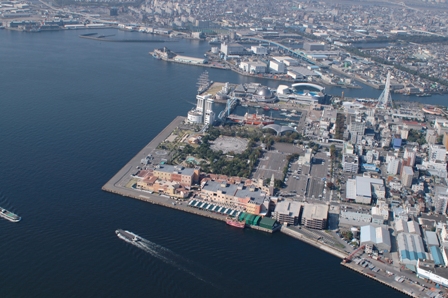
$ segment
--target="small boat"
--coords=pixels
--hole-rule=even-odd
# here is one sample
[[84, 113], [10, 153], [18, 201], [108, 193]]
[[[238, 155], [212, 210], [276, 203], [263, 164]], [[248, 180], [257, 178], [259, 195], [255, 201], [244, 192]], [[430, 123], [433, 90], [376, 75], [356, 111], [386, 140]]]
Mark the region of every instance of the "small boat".
[[5, 209], [0, 207], [0, 217], [2, 217], [12, 222], [19, 222], [21, 219], [21, 217]]
[[119, 229], [115, 231], [116, 235], [120, 238], [126, 241], [128, 241], [137, 242], [141, 240], [138, 236], [131, 232], [126, 230]]
[[243, 228], [245, 227], [245, 223], [244, 221], [240, 222], [235, 219], [229, 218], [226, 219], [226, 224], [230, 225], [231, 226], [239, 228]]
[[295, 110], [291, 110], [292, 113], [297, 113], [297, 111]]
[[288, 110], [286, 109], [281, 109], [282, 112], [286, 112]]
[[280, 109], [277, 107], [272, 108], [273, 110], [278, 111]]
[[429, 93], [420, 93], [422, 94], [418, 94], [415, 96], [420, 97], [429, 97], [433, 95]]
[[240, 106], [244, 107], [248, 107], [248, 105], [247, 104], [243, 104]]
[[265, 106], [264, 105], [263, 110], [268, 111], [270, 110], [270, 107], [269, 106]]
[[261, 106], [257, 105], [255, 105], [254, 108], [261, 108]]

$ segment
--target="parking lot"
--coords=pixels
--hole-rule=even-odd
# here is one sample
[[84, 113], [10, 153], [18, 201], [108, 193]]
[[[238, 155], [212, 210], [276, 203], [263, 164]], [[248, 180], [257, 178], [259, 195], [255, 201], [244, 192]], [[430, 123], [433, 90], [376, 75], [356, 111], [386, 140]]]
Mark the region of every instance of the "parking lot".
[[274, 174], [274, 178], [279, 180], [283, 179], [283, 170], [287, 162], [286, 158], [289, 154], [284, 153], [275, 151], [267, 151], [264, 155], [259, 161], [258, 167], [253, 175], [253, 178], [258, 179], [260, 178], [264, 180], [268, 178], [272, 178], [273, 173]]

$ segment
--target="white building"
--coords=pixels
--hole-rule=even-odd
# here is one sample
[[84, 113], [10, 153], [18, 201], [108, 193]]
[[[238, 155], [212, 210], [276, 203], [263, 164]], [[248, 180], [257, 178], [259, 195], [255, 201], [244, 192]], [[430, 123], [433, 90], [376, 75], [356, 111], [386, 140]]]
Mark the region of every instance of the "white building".
[[444, 146], [440, 145], [430, 145], [429, 149], [428, 150], [428, 155], [429, 161], [434, 162], [445, 162], [446, 160], [446, 149]]
[[279, 62], [274, 60], [271, 60], [269, 63], [269, 72], [272, 73], [280, 73], [282, 74], [286, 72], [286, 67], [284, 63], [283, 62]]
[[349, 154], [345, 154], [343, 155], [342, 164], [344, 172], [348, 172], [356, 174], [357, 173], [359, 168], [358, 157], [357, 155]]
[[360, 243], [362, 245], [366, 245], [366, 249], [370, 248], [370, 251], [374, 245], [378, 250], [386, 252], [390, 251], [391, 245], [390, 234], [385, 226], [379, 226], [370, 224], [372, 225], [361, 226]]
[[414, 173], [411, 167], [407, 166], [404, 166], [403, 169], [401, 176], [401, 181], [403, 186], [408, 187], [410, 187], [412, 184], [413, 177]]
[[264, 73], [266, 72], [267, 64], [263, 62], [259, 61], [243, 61], [239, 63], [239, 68], [246, 72], [253, 73]]
[[438, 267], [436, 270], [434, 261], [430, 260], [418, 260], [416, 265], [417, 273], [418, 276], [423, 279], [428, 279], [432, 281], [437, 284], [441, 285], [445, 287], [448, 287], [448, 270], [445, 268]]
[[245, 50], [244, 46], [241, 45], [237, 43], [222, 43], [221, 46], [221, 52], [228, 56], [229, 55], [243, 55], [248, 53]]
[[213, 111], [213, 105], [214, 101], [210, 94], [196, 96], [197, 102], [196, 108], [189, 111], [187, 115], [187, 122], [194, 124], [200, 124], [202, 123], [207, 125], [212, 124], [215, 120], [215, 114]]
[[372, 217], [372, 223], [379, 224], [383, 224], [388, 222], [389, 218], [389, 208], [387, 202], [379, 199], [376, 206], [372, 207], [371, 211]]
[[387, 155], [389, 156], [386, 156], [387, 169], [387, 173], [392, 175], [396, 175], [398, 174], [401, 162], [401, 159], [398, 158], [392, 155]]
[[268, 53], [268, 49], [266, 47], [260, 46], [251, 46], [251, 50], [254, 54], [259, 55], [267, 55]]
[[357, 203], [370, 204], [372, 200], [372, 198], [383, 199], [385, 198], [385, 190], [384, 183], [382, 179], [373, 178], [369, 177], [358, 176], [354, 179], [348, 179], [346, 187], [346, 198], [349, 200], [353, 200]]

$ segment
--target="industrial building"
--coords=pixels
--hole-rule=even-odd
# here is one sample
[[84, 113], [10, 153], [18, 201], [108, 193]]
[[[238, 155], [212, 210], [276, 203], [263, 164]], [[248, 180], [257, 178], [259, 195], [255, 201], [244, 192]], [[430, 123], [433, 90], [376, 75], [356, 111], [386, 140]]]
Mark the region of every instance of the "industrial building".
[[226, 56], [231, 55], [244, 55], [252, 53], [247, 51], [243, 48], [245, 47], [237, 43], [222, 43], [221, 46], [221, 52], [225, 54]]
[[360, 245], [366, 245], [371, 251], [374, 246], [380, 251], [389, 252], [391, 247], [391, 242], [390, 235], [387, 229], [387, 227], [370, 224], [370, 225], [361, 226]]
[[324, 51], [325, 49], [325, 45], [324, 43], [316, 42], [305, 42], [303, 45], [303, 49], [306, 51]]
[[418, 235], [420, 236], [421, 235], [420, 228], [419, 224], [415, 221], [411, 220], [412, 221], [406, 221], [399, 219], [397, 219], [394, 221], [395, 225], [395, 231], [398, 233], [408, 233]]
[[186, 56], [176, 55], [173, 59], [174, 61], [182, 63], [195, 64], [204, 64], [208, 61], [206, 59], [202, 58], [198, 58]]
[[381, 179], [374, 178], [362, 176], [358, 176], [354, 179], [347, 179], [346, 199], [355, 201], [357, 203], [366, 204], [370, 204], [373, 198], [380, 199], [384, 199], [386, 192], [383, 180]]
[[418, 260], [416, 266], [417, 276], [423, 279], [428, 279], [432, 281], [437, 284], [447, 287], [448, 287], [448, 269], [439, 267], [436, 268], [435, 263], [434, 261], [430, 260]]
[[329, 206], [320, 204], [305, 204], [301, 222], [305, 227], [322, 230], [326, 228]]
[[272, 217], [282, 224], [286, 223], [292, 225], [297, 225], [299, 222], [299, 220], [303, 205], [302, 203], [294, 201], [284, 200], [286, 201], [281, 201], [276, 204], [274, 212]]
[[269, 72], [272, 73], [278, 73], [282, 74], [286, 72], [286, 66], [283, 62], [279, 62], [274, 60], [271, 60], [269, 63]]
[[398, 234], [396, 238], [397, 240], [398, 250], [400, 257], [400, 261], [405, 264], [417, 265], [417, 259], [428, 259], [426, 252], [425, 252], [422, 238], [416, 234], [412, 234], [403, 232]]

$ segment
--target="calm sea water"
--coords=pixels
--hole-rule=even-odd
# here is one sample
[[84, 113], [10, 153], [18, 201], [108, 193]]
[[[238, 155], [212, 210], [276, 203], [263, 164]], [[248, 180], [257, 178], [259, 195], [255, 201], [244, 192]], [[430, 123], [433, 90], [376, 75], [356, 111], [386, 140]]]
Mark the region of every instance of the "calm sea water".
[[[16, 224], [0, 219], [0, 264], [0, 297], [248, 297], [345, 297], [358, 294], [364, 297], [401, 296], [397, 292], [340, 266], [340, 260], [308, 245], [279, 233], [271, 235], [251, 230], [238, 230], [227, 226], [223, 223], [103, 192], [100, 187], [177, 115], [185, 115], [195, 100], [195, 82], [203, 69], [154, 60], [147, 53], [155, 47], [167, 46], [186, 55], [201, 56], [209, 46], [196, 41], [183, 41], [168, 44], [142, 43], [106, 43], [77, 38], [79, 31], [67, 31], [30, 34], [0, 30], [0, 205], [18, 213], [24, 220]], [[146, 250], [139, 249], [117, 238], [114, 232], [118, 228], [128, 229], [149, 240]], [[247, 82], [254, 79], [219, 70], [208, 70], [213, 81]], [[127, 33], [113, 30], [100, 33], [115, 33], [119, 37], [136, 37], [138, 33]], [[260, 81], [274, 87], [279, 83]]]

